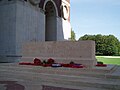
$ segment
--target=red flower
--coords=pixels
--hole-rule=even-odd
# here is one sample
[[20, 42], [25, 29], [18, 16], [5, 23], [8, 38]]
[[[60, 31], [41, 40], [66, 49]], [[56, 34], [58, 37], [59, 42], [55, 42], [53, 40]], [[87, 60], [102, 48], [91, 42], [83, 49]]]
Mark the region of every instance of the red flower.
[[104, 64], [98, 64], [95, 66], [102, 67], [106, 67], [108, 65]]
[[42, 63], [40, 59], [36, 58], [34, 60], [34, 65], [41, 65]]
[[48, 64], [52, 64], [55, 63], [55, 60], [51, 58], [50, 57], [47, 61]]
[[44, 64], [41, 66], [46, 67], [51, 67], [53, 65], [51, 64]]
[[19, 65], [35, 65], [33, 63], [25, 62], [21, 62], [23, 63], [19, 63]]

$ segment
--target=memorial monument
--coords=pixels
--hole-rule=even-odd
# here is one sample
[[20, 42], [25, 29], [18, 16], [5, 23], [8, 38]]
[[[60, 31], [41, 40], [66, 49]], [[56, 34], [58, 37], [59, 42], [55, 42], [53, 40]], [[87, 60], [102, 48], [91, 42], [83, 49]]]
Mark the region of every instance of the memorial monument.
[[32, 42], [51, 41], [61, 41], [68, 40], [69, 37], [70, 39], [70, 33], [71, 29], [70, 22], [70, 0], [0, 0], [0, 62], [13, 62], [13, 61], [22, 57], [21, 50], [23, 44], [28, 42]]
[[[120, 66], [116, 65], [99, 66], [99, 64], [96, 65], [97, 61], [95, 58], [95, 41], [76, 41], [74, 42], [70, 41], [66, 41], [70, 36], [70, 32], [71, 28], [70, 23], [70, 0], [0, 0], [0, 85], [0, 90], [120, 90]], [[65, 65], [69, 65], [70, 61], [76, 62], [72, 65], [78, 66], [82, 65], [84, 67], [80, 68], [61, 66], [63, 67], [48, 67], [44, 66], [45, 64], [41, 66], [35, 63], [41, 63], [37, 61], [33, 63], [33, 57], [40, 61], [46, 59], [51, 58], [55, 60], [58, 64]], [[19, 63], [1, 63], [2, 62], [14, 62], [20, 60], [22, 61], [18, 64]], [[24, 65], [20, 64], [23, 60]], [[27, 65], [24, 64], [27, 63]]]

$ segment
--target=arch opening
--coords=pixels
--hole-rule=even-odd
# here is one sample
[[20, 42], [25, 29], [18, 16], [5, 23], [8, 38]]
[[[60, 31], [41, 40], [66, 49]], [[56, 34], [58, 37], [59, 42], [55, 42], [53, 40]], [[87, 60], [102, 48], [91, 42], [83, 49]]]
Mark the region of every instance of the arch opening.
[[50, 1], [48, 1], [45, 6], [45, 41], [56, 41], [57, 39], [57, 24], [56, 11], [54, 4]]

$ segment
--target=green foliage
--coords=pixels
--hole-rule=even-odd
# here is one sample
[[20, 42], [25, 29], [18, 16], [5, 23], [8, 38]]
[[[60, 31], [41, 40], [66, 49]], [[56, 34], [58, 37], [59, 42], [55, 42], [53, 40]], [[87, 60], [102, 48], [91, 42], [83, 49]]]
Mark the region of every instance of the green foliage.
[[76, 38], [75, 32], [71, 29], [71, 36], [70, 40], [72, 41], [76, 41], [75, 37]]
[[120, 43], [119, 41], [118, 48], [118, 55], [120, 55]]
[[120, 43], [118, 39], [113, 35], [103, 35], [99, 34], [97, 35], [85, 35], [79, 38], [81, 39], [78, 40], [94, 40], [96, 44], [96, 54], [99, 55], [110, 55], [108, 56], [113, 55], [120, 55]]
[[45, 60], [44, 59], [42, 63], [44, 64], [47, 64], [47, 61]]
[[70, 63], [71, 64], [75, 64], [72, 60]]

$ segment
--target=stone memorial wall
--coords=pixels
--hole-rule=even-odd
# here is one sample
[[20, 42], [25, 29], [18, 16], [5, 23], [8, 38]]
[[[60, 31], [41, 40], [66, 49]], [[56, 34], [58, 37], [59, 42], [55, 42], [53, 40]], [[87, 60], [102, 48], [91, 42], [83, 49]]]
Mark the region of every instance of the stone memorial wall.
[[23, 45], [23, 54], [22, 61], [32, 61], [33, 59], [33, 58], [37, 57], [43, 60], [46, 59], [51, 58], [55, 59], [56, 62], [63, 63], [68, 63], [72, 61], [76, 63], [79, 63], [87, 66], [90, 67], [96, 64], [95, 53], [95, 42], [93, 41], [77, 41], [79, 42], [63, 41], [65, 42], [61, 41], [57, 42], [53, 41], [54, 42], [47, 42], [31, 43], [27, 43]]

